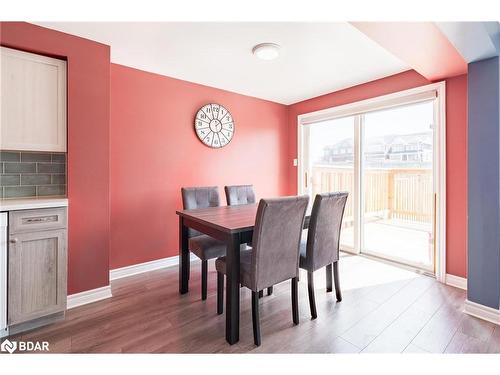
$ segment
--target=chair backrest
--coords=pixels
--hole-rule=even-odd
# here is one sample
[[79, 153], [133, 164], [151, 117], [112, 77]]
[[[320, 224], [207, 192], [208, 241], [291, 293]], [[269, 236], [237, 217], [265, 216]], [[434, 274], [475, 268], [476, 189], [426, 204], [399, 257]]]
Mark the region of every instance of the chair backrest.
[[342, 220], [346, 203], [348, 196], [348, 192], [336, 192], [334, 193], [325, 193], [316, 195], [311, 213], [308, 232], [306, 255], [309, 264], [312, 265], [313, 271], [339, 260], [339, 243]]
[[[181, 188], [182, 199], [183, 205], [183, 209], [191, 209], [213, 207], [220, 206], [219, 194], [217, 186], [210, 186], [208, 187], [185, 187]], [[192, 237], [203, 234], [193, 229], [189, 228], [188, 231], [188, 237]]]
[[227, 205], [234, 205], [249, 204], [257, 202], [256, 201], [253, 185], [235, 185], [233, 186], [225, 186], [225, 190]]
[[283, 281], [298, 276], [299, 249], [305, 214], [309, 198], [308, 196], [300, 196], [296, 197], [286, 197], [270, 199], [261, 199], [258, 208], [252, 241], [251, 280], [250, 288], [254, 291], [259, 291]]

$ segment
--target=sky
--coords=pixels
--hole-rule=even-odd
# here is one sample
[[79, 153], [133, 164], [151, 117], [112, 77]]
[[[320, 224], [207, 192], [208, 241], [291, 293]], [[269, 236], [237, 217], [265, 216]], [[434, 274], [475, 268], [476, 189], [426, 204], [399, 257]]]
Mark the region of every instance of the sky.
[[[398, 107], [385, 110], [372, 112], [365, 114], [364, 129], [364, 139], [366, 140], [373, 137], [396, 134], [409, 134], [429, 131], [433, 121], [433, 101]], [[310, 151], [312, 160], [318, 160], [322, 155], [325, 146], [332, 145], [347, 138], [354, 138], [354, 116], [320, 122], [303, 126], [310, 126], [312, 131], [310, 133], [311, 145]]]

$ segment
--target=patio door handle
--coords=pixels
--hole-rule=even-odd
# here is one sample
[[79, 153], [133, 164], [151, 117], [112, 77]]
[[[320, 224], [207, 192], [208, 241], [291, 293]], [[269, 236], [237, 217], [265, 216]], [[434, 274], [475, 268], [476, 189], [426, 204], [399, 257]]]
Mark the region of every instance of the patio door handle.
[[434, 252], [435, 252], [436, 246], [436, 240], [437, 220], [437, 195], [438, 194], [434, 193], [433, 198], [433, 222], [433, 231], [432, 235], [433, 239]]
[[308, 173], [306, 170], [305, 175], [305, 187], [307, 190], [308, 186]]

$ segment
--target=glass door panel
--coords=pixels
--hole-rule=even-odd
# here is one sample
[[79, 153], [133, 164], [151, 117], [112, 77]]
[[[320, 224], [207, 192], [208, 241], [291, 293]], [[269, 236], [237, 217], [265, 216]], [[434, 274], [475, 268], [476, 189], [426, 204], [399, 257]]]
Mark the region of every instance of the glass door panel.
[[355, 221], [354, 208], [354, 172], [355, 148], [355, 117], [349, 117], [306, 125], [308, 134], [308, 143], [305, 147], [308, 167], [307, 166], [306, 189], [311, 198], [310, 205], [311, 207], [316, 194], [327, 192], [348, 191], [349, 195], [346, 205], [341, 233], [340, 244], [341, 249], [353, 250], [355, 246], [355, 240], [354, 225]]
[[434, 105], [432, 101], [368, 113], [362, 115], [362, 189], [361, 252], [378, 256], [418, 267], [430, 271], [434, 271], [434, 184], [433, 180], [434, 134], [433, 129]]

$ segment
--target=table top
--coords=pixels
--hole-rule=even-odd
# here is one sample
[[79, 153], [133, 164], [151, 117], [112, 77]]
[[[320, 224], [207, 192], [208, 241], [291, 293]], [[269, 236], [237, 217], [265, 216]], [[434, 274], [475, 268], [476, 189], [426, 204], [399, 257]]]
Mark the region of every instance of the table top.
[[258, 204], [246, 204], [242, 205], [226, 206], [199, 208], [201, 209], [182, 210], [176, 211], [177, 215], [181, 216], [185, 218], [208, 226], [223, 232], [230, 233], [235, 233], [253, 230], [255, 222]]

